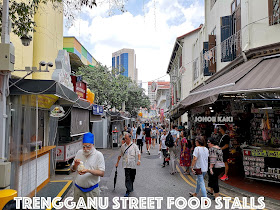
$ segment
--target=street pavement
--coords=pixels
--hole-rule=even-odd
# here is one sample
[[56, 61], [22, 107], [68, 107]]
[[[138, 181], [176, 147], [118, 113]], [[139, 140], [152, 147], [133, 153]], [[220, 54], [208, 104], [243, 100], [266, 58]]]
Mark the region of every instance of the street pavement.
[[[194, 192], [196, 184], [195, 177], [194, 175], [183, 175], [184, 168], [180, 167], [178, 162], [176, 167], [177, 171], [176, 175], [171, 175], [169, 166], [162, 168], [161, 163], [162, 165], [163, 160], [158, 153], [158, 144], [155, 148], [151, 149], [151, 155], [145, 154], [146, 150], [144, 147], [141, 159], [141, 165], [137, 167], [137, 172], [134, 184], [134, 192], [130, 193], [130, 197], [135, 197], [138, 199], [141, 197], [162, 197], [163, 199], [161, 203], [161, 209], [165, 210], [170, 209], [193, 209], [188, 206], [184, 208], [176, 208], [174, 204], [169, 209], [167, 205], [167, 197], [174, 197], [174, 199], [181, 197], [185, 198], [186, 200], [190, 199], [189, 192]], [[118, 171], [118, 176], [115, 191], [114, 187], [115, 164], [119, 153], [119, 149], [115, 148], [116, 149], [100, 149], [104, 156], [106, 165], [106, 172], [100, 183], [101, 197], [109, 197], [109, 209], [113, 209], [113, 197], [123, 197], [126, 191], [125, 184], [125, 178], [124, 169], [122, 168], [122, 164], [119, 164]], [[242, 197], [246, 196], [255, 197], [255, 199], [260, 196], [249, 193], [232, 188], [226, 187], [228, 188], [221, 187], [220, 192], [222, 197], [231, 197], [232, 199], [229, 203], [229, 210], [233, 203], [234, 197], [238, 197], [243, 206]], [[280, 209], [279, 201], [273, 201], [269, 199], [265, 199], [266, 209]], [[69, 175], [57, 175], [52, 179], [59, 180], [70, 180], [74, 179], [75, 174], [73, 173]], [[211, 200], [211, 207], [206, 209], [215, 209], [216, 204], [214, 200]], [[66, 196], [73, 196], [73, 186]], [[143, 208], [146, 209], [156, 209], [156, 201], [155, 203], [155, 208]], [[243, 202], [249, 205], [250, 201], [248, 197], [248, 202]], [[120, 209], [129, 209], [129, 207], [124, 207]], [[219, 209], [226, 209], [224, 206]], [[200, 193], [198, 197], [200, 199], [201, 195]], [[183, 201], [178, 203], [182, 205]]]

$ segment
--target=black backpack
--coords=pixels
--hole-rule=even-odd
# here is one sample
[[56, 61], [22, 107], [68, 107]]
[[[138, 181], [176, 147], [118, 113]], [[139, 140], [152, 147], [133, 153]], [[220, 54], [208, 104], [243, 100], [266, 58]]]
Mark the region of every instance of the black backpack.
[[165, 145], [170, 148], [174, 146], [174, 141], [173, 137], [170, 132], [169, 132], [167, 136], [166, 137]]

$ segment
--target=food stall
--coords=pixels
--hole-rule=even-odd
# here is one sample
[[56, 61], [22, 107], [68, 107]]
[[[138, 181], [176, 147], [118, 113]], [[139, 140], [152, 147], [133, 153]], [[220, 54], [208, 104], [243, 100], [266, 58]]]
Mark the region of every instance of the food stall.
[[251, 121], [251, 127], [250, 131], [251, 135], [250, 141], [248, 142], [250, 146], [244, 145], [243, 150], [243, 162], [245, 174], [246, 178], [265, 180], [265, 181], [278, 182], [280, 183], [280, 108], [272, 107], [267, 107], [265, 108], [252, 108], [253, 119]]

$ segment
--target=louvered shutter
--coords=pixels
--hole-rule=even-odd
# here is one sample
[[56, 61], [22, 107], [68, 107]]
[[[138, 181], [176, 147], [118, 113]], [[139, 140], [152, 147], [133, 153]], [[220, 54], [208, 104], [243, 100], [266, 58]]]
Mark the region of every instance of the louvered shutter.
[[203, 64], [204, 76], [211, 76], [211, 72], [210, 74], [209, 70], [208, 60], [205, 60], [205, 54], [209, 49], [209, 43], [207, 42], [203, 42], [203, 60], [204, 60]]
[[216, 73], [216, 52], [215, 48], [216, 44], [216, 35], [209, 35], [209, 50], [211, 50], [211, 53], [212, 57], [209, 61], [209, 62], [208, 66], [210, 74], [211, 73]]
[[221, 51], [222, 52], [221, 57], [221, 62], [226, 62], [231, 61], [233, 60], [233, 56], [231, 48], [233, 46], [229, 46], [231, 45], [231, 42], [225, 41], [226, 40], [231, 36], [232, 36], [233, 31], [232, 28], [232, 15], [228, 16], [221, 17], [220, 21], [221, 23], [221, 43], [222, 41], [221, 48], [222, 48]]

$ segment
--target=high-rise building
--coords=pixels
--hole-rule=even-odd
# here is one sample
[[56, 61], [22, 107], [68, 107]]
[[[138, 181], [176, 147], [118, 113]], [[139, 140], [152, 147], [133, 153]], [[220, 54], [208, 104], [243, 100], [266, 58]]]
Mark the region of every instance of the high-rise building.
[[112, 68], [116, 68], [120, 70], [122, 75], [127, 76], [125, 77], [130, 77], [133, 81], [137, 82], [138, 78], [138, 70], [136, 67], [136, 55], [134, 49], [127, 49], [125, 48], [113, 53], [112, 54]]

